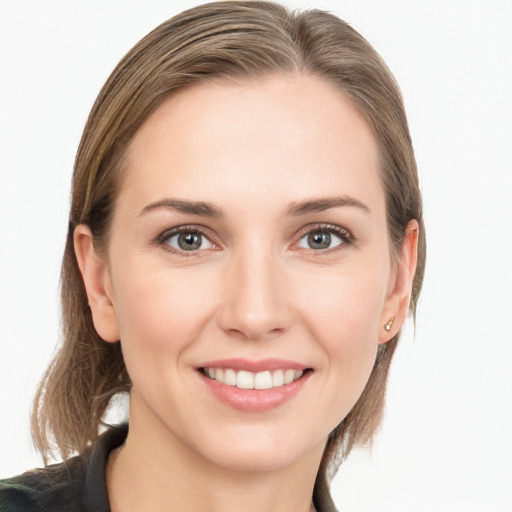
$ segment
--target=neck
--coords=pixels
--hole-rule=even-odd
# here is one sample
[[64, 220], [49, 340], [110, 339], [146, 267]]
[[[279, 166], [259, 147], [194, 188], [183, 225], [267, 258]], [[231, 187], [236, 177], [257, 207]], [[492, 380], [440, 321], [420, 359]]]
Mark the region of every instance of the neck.
[[291, 464], [269, 470], [248, 471], [221, 466], [202, 457], [163, 428], [152, 425], [151, 435], [146, 434], [148, 425], [138, 421], [131, 415], [129, 432], [125, 444], [110, 455], [106, 476], [109, 498], [112, 512], [170, 512], [174, 511], [187, 512], [202, 510], [213, 512], [233, 512], [243, 510], [247, 512], [310, 512], [315, 510], [312, 504], [312, 496], [315, 479], [323, 449], [320, 445]]

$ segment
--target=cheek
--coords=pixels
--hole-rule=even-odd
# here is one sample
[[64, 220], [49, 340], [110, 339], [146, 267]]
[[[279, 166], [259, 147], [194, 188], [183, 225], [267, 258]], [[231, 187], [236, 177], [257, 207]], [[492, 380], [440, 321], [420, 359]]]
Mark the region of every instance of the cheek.
[[331, 345], [328, 340], [332, 340], [333, 349], [340, 344], [334, 341], [340, 339], [350, 344], [364, 344], [365, 340], [376, 344], [379, 325], [380, 313], [386, 297], [388, 276], [384, 268], [380, 268], [370, 273], [366, 266], [361, 272], [353, 271], [348, 272], [343, 271], [312, 275], [303, 283], [302, 290], [296, 290], [295, 294], [300, 302], [304, 317], [308, 318], [311, 328], [325, 333], [321, 338]]
[[364, 278], [359, 275], [340, 274], [337, 279], [330, 278], [320, 279], [316, 275], [315, 286], [307, 286], [308, 293], [303, 293], [300, 297], [303, 312], [302, 316], [312, 337], [322, 350], [325, 373], [325, 389], [330, 398], [327, 402], [331, 412], [327, 411], [332, 417], [331, 426], [336, 426], [352, 408], [362, 392], [373, 368], [378, 346], [379, 318], [386, 294], [387, 285], [386, 272], [379, 271], [375, 273], [367, 273]]
[[200, 275], [188, 273], [186, 279], [181, 273], [159, 268], [137, 270], [137, 265], [129, 265], [130, 272], [119, 272], [116, 282], [123, 284], [114, 291], [118, 300], [116, 306], [123, 349], [127, 363], [131, 353], [136, 353], [138, 357], [159, 360], [163, 353], [178, 354], [194, 341], [203, 328], [209, 317], [206, 312], [209, 308], [209, 299], [208, 289]]
[[378, 344], [377, 345], [378, 328], [375, 317], [379, 308], [370, 306], [366, 301], [358, 301], [353, 295], [351, 300], [344, 300], [344, 297], [334, 297], [337, 301], [327, 305], [315, 316], [315, 320], [311, 325], [311, 329], [315, 331], [315, 338], [321, 346], [327, 358], [330, 378], [334, 380], [342, 380], [344, 389], [354, 385], [356, 389], [362, 389], [368, 377], [374, 362]]

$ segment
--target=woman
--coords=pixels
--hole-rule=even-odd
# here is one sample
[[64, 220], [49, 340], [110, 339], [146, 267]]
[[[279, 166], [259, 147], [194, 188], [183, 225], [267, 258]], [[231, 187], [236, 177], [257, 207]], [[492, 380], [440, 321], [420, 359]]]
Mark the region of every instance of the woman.
[[[344, 22], [324, 12], [291, 13], [271, 2], [234, 2], [211, 3], [182, 13], [154, 30], [128, 53], [105, 84], [90, 114], [76, 158], [68, 236], [62, 271], [64, 342], [35, 396], [33, 436], [46, 462], [54, 442], [66, 462], [4, 481], [0, 488], [0, 510], [233, 510], [334, 510], [327, 483], [353, 446], [370, 442], [381, 419], [388, 370], [408, 308], [414, 312], [423, 274], [425, 243], [416, 167], [400, 93], [388, 69], [367, 42]], [[112, 427], [99, 438], [98, 431], [111, 398], [121, 392], [130, 392], [129, 426]]]

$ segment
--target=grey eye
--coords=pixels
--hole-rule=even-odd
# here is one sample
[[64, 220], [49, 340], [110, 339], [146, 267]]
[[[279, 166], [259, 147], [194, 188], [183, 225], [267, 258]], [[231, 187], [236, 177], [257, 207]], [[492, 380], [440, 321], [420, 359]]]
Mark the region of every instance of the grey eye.
[[304, 236], [299, 240], [298, 247], [315, 250], [324, 250], [332, 248], [342, 244], [343, 242], [342, 238], [328, 231], [324, 230], [317, 230], [309, 233]]
[[212, 248], [213, 244], [202, 234], [198, 232], [191, 232], [186, 232], [178, 233], [169, 237], [166, 243], [170, 246], [176, 249], [183, 251], [192, 251], [208, 249]]

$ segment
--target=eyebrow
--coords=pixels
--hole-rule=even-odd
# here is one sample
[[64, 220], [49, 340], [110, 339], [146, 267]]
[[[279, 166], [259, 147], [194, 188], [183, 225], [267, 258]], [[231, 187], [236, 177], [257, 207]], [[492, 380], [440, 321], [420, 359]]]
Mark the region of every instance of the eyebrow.
[[365, 212], [370, 213], [369, 207], [357, 199], [347, 196], [342, 196], [338, 197], [330, 197], [314, 199], [315, 198], [299, 202], [293, 202], [288, 209], [287, 216], [298, 216], [311, 213], [318, 213], [332, 208], [341, 207], [354, 207], [362, 210]]
[[171, 209], [183, 213], [218, 218], [223, 217], [222, 211], [211, 203], [173, 199], [164, 199], [162, 200], [151, 203], [143, 208], [139, 215], [142, 215], [157, 209]]
[[[355, 207], [369, 213], [370, 211], [369, 207], [357, 199], [345, 196], [339, 197], [330, 197], [314, 199], [309, 199], [299, 202], [292, 202], [288, 208], [287, 212], [287, 216], [299, 216], [311, 213], [318, 213], [330, 209], [338, 207]], [[143, 208], [139, 215], [143, 215], [154, 210], [161, 209], [171, 209], [183, 213], [216, 218], [220, 218], [224, 217], [223, 211], [211, 203], [167, 198], [162, 200], [151, 203]]]

